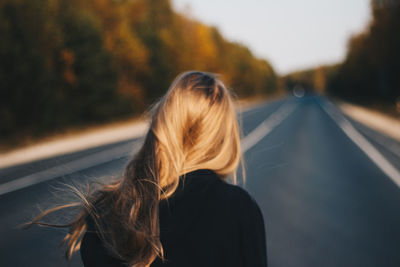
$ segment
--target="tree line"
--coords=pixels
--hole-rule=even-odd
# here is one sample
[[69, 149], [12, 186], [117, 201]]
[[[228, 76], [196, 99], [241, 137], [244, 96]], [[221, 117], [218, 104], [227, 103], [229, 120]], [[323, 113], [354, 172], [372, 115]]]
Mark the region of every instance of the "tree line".
[[240, 96], [262, 95], [274, 92], [276, 88], [276, 76], [272, 67], [267, 61], [255, 57], [248, 48], [240, 44], [226, 40], [215, 27], [208, 26], [185, 15], [175, 12], [169, 0], [140, 0], [130, 1], [118, 0], [0, 0], [0, 116], [1, 126], [0, 135], [2, 139], [16, 139], [22, 136], [36, 136], [72, 126], [109, 121], [116, 118], [122, 118], [142, 112], [146, 107], [165, 92], [173, 78], [182, 71], [193, 69], [219, 73], [224, 81]]
[[352, 37], [348, 44], [348, 51], [345, 61], [341, 64], [336, 73], [329, 81], [327, 88], [328, 92], [334, 95], [353, 101], [363, 103], [376, 102], [376, 101], [389, 104], [394, 104], [396, 100], [400, 95], [399, 74], [400, 76], [400, 5], [398, 1], [382, 0], [371, 0], [372, 20], [366, 29], [361, 33]]
[[294, 72], [287, 75], [281, 78], [282, 85], [289, 89], [293, 88], [294, 84], [299, 84], [306, 88], [322, 93], [326, 93], [346, 100], [363, 104], [383, 105], [395, 108], [396, 102], [400, 102], [400, 87], [399, 83], [400, 69], [400, 2], [392, 0], [372, 0], [370, 3], [371, 6], [372, 18], [370, 22], [366, 27], [364, 31], [351, 37], [348, 43], [347, 54], [344, 61], [337, 64], [326, 66], [320, 66], [316, 68]]

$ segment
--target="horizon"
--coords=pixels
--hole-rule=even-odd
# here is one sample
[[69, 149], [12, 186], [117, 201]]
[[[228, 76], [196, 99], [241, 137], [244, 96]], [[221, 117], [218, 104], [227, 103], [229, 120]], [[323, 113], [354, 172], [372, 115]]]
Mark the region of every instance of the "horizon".
[[[339, 64], [345, 58], [347, 51], [347, 44], [350, 37], [363, 31], [371, 20], [370, 0], [357, 0], [349, 2], [344, 0], [331, 2], [327, 1], [309, 0], [301, 3], [293, 0], [286, 0], [277, 2], [269, 1], [250, 0], [245, 3], [241, 1], [231, 1], [228, 10], [222, 0], [172, 0], [172, 4], [175, 10], [208, 25], [217, 27], [224, 37], [231, 41], [238, 42], [248, 47], [255, 56], [267, 60], [279, 75], [284, 75], [293, 72], [317, 67], [323, 65]], [[290, 19], [286, 19], [281, 15], [284, 11]], [[241, 20], [236, 19], [240, 14]], [[265, 34], [259, 35], [262, 30]], [[249, 32], [249, 28], [254, 29]], [[328, 30], [329, 35], [325, 34]]]

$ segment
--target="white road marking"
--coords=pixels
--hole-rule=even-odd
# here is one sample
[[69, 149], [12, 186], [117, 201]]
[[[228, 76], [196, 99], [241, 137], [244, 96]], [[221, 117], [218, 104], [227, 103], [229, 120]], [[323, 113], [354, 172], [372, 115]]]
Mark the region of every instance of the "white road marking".
[[[36, 144], [24, 147], [0, 154], [0, 168], [4, 168], [62, 155], [96, 147], [108, 144], [125, 141], [143, 136], [148, 130], [149, 122], [144, 119], [139, 121], [129, 122], [123, 122], [116, 124], [97, 127], [86, 132], [75, 135], [68, 136], [60, 136], [54, 140], [40, 142]], [[243, 104], [235, 109], [242, 112], [242, 114], [252, 113], [253, 110], [257, 112], [257, 109], [266, 103], [264, 101], [260, 103]]]
[[375, 132], [375, 131], [368, 128], [365, 128], [361, 130], [362, 133], [380, 145], [384, 147], [388, 150], [395, 155], [400, 158], [400, 144], [393, 139], [391, 138], [393, 137], [388, 136], [384, 133], [378, 132], [380, 131]]
[[96, 130], [94, 129], [84, 133], [64, 137], [60, 137], [51, 141], [46, 141], [30, 146], [25, 147], [4, 153], [0, 153], [0, 168], [4, 168], [39, 160], [67, 154], [104, 145], [125, 141], [143, 136], [148, 131], [148, 123], [145, 121], [137, 121], [139, 122], [134, 122], [111, 126], [105, 126]]
[[286, 102], [279, 107], [278, 110], [273, 113], [251, 132], [241, 140], [241, 144], [243, 153], [244, 153], [251, 148], [267, 135], [285, 119], [289, 114], [293, 112], [293, 111], [296, 106], [296, 104], [290, 102]]
[[[73, 173], [127, 156], [131, 153], [135, 153], [139, 148], [140, 141], [138, 141], [134, 144], [134, 148], [132, 152], [132, 147], [125, 145], [121, 145], [111, 149], [97, 153], [60, 165], [10, 181], [0, 185], [0, 195], [1, 195], [31, 186], [36, 184]], [[295, 104], [286, 102], [276, 111], [245, 137], [241, 140], [243, 154], [252, 147], [275, 128], [278, 125], [294, 110]]]
[[400, 187], [400, 172], [368, 141], [364, 136], [360, 134], [346, 118], [335, 108], [333, 104], [329, 102], [325, 102], [325, 104], [321, 102], [321, 106], [325, 111], [343, 131], [371, 160], [375, 163], [377, 167], [383, 171], [396, 185]]
[[[125, 144], [108, 150], [100, 152], [60, 165], [35, 173], [19, 178], [13, 180], [0, 185], [0, 195], [1, 195], [31, 186], [39, 183], [80, 171], [95, 166], [115, 160], [129, 155], [132, 151], [132, 147]], [[138, 145], [141, 141], [136, 141], [133, 147], [133, 151], [136, 151], [139, 147]]]

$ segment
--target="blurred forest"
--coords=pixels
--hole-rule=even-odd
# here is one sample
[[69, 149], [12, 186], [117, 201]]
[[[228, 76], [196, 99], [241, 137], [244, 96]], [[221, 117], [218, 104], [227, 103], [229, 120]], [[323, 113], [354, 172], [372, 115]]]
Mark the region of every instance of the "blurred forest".
[[0, 0], [0, 118], [1, 124], [0, 135], [3, 140], [17, 140], [25, 136], [38, 136], [74, 126], [107, 121], [140, 113], [152, 102], [165, 92], [173, 78], [182, 71], [193, 69], [219, 73], [224, 81], [234, 90], [237, 95], [243, 97], [273, 93], [276, 89], [276, 76], [273, 69], [267, 61], [257, 58], [243, 45], [225, 40], [215, 27], [207, 26], [173, 10], [169, 0], [142, 0], [128, 1], [118, 0]]
[[349, 101], [371, 106], [372, 105], [381, 105], [394, 108], [396, 104], [400, 102], [400, 85], [399, 81], [400, 73], [400, 2], [392, 0], [372, 0], [371, 5], [372, 19], [370, 23], [363, 32], [356, 35], [351, 38], [348, 43], [348, 50], [344, 62], [338, 64], [327, 66], [320, 66], [316, 68], [291, 73], [281, 78], [282, 85], [289, 89], [293, 88], [298, 83], [306, 89], [320, 93], [326, 93]]
[[400, 69], [400, 5], [399, 1], [389, 1], [375, 0], [371, 2], [372, 16], [372, 20], [364, 32], [352, 37], [348, 45], [348, 52], [345, 60], [338, 69], [336, 74], [328, 81], [327, 88], [328, 92], [334, 95], [353, 101], [362, 103], [375, 102], [383, 102], [389, 104], [394, 104], [396, 100], [400, 95], [400, 87], [399, 83]]

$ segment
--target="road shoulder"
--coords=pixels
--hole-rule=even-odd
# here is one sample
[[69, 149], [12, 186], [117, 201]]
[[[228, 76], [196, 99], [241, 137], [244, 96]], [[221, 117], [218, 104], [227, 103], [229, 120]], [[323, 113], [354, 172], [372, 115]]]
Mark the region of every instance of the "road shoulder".
[[[121, 122], [108, 124], [103, 126], [96, 127], [80, 132], [69, 134], [54, 136], [48, 140], [39, 141], [34, 144], [14, 149], [0, 154], [0, 168], [5, 168], [34, 161], [53, 157], [71, 153], [100, 146], [124, 141], [142, 136], [145, 134], [148, 128], [148, 121], [142, 117]], [[238, 100], [235, 104], [239, 111], [244, 112], [263, 104], [267, 101], [265, 98], [249, 98], [251, 99]]]
[[353, 104], [341, 101], [336, 101], [336, 103], [343, 113], [344, 112], [348, 116], [353, 119], [369, 127], [398, 141], [400, 141], [400, 120], [377, 111], [369, 109]]

